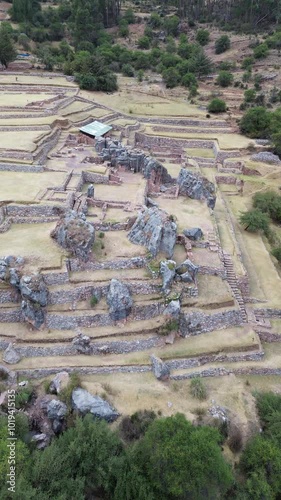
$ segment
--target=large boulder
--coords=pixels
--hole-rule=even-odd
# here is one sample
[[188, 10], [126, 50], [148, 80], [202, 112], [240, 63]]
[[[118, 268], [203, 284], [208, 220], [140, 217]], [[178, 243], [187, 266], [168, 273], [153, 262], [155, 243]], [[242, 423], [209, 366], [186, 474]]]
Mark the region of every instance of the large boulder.
[[189, 229], [185, 229], [183, 232], [184, 236], [185, 236], [191, 240], [194, 241], [200, 240], [203, 236], [203, 233], [201, 229], [199, 228], [191, 228]]
[[35, 274], [31, 276], [23, 276], [20, 281], [19, 285], [19, 289], [22, 297], [22, 303], [21, 307], [24, 320], [29, 323], [33, 325], [35, 328], [39, 329], [44, 326], [45, 322], [45, 308], [48, 302], [48, 289], [42, 275], [38, 274]]
[[163, 381], [168, 379], [170, 375], [170, 370], [166, 363], [163, 362], [160, 358], [153, 355], [151, 357], [152, 366], [152, 370], [154, 374], [157, 379]]
[[92, 347], [90, 344], [90, 337], [81, 333], [80, 333], [73, 339], [72, 343], [75, 347], [79, 353], [84, 354], [91, 354], [92, 352]]
[[145, 246], [154, 258], [159, 252], [163, 252], [166, 258], [170, 259], [173, 255], [174, 247], [176, 243], [177, 231], [177, 226], [171, 217], [164, 211], [156, 207], [144, 209], [138, 216], [128, 235], [130, 241], [135, 244]]
[[130, 291], [127, 285], [115, 279], [112, 279], [109, 288], [106, 298], [107, 304], [108, 304], [111, 318], [115, 321], [123, 320], [131, 313], [133, 302]]
[[144, 161], [144, 167], [143, 172], [144, 176], [146, 179], [150, 179], [153, 183], [159, 185], [163, 184], [170, 183], [174, 180], [173, 179], [169, 174], [166, 168], [158, 161], [150, 157], [147, 157]]
[[11, 266], [16, 265], [17, 265], [17, 259], [14, 258], [16, 257], [5, 257], [4, 259], [0, 259], [0, 282], [6, 283], [16, 287], [20, 286], [19, 285], [20, 279], [18, 271], [13, 267]]
[[202, 200], [206, 200], [207, 204], [209, 208], [214, 209], [216, 201], [215, 189], [215, 185], [206, 178], [194, 173], [187, 169], [182, 168], [180, 172], [178, 177], [177, 182], [179, 186], [179, 195], [187, 196], [193, 199]]
[[174, 300], [171, 300], [164, 310], [163, 315], [171, 318], [178, 319], [180, 314], [181, 306], [180, 300], [178, 299]]
[[47, 415], [50, 420], [62, 420], [67, 414], [67, 405], [59, 400], [53, 399], [47, 405]]
[[71, 252], [71, 254], [84, 261], [88, 261], [95, 238], [95, 230], [92, 224], [88, 223], [83, 213], [78, 213], [74, 210], [70, 210], [61, 218], [56, 227], [51, 233], [51, 237], [55, 239], [60, 246]]
[[167, 260], [165, 261], [161, 261], [160, 266], [160, 274], [162, 278], [162, 290], [166, 295], [170, 293], [175, 275], [176, 271], [176, 262], [175, 262], [171, 260]]
[[199, 267], [194, 264], [188, 259], [185, 260], [185, 261], [176, 268], [176, 273], [179, 280], [185, 282], [194, 282], [196, 278], [196, 276], [198, 272]]
[[58, 373], [51, 382], [49, 388], [49, 392], [53, 394], [60, 394], [61, 391], [66, 388], [70, 380], [69, 374], [67, 372], [63, 371], [59, 373]]
[[3, 357], [3, 361], [8, 364], [14, 364], [18, 363], [21, 359], [21, 357], [19, 353], [14, 348], [12, 343], [10, 343], [4, 352]]
[[119, 413], [106, 401], [100, 397], [96, 395], [94, 396], [87, 391], [81, 388], [78, 388], [72, 391], [72, 408], [80, 413], [80, 414], [85, 415], [86, 413], [90, 413], [97, 418], [104, 419], [109, 422], [113, 422], [119, 417]]

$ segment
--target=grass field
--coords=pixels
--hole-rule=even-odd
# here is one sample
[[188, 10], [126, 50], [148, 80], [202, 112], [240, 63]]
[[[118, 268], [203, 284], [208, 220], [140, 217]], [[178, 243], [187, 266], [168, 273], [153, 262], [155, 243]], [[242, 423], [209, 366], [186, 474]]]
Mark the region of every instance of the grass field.
[[46, 189], [46, 188], [60, 185], [63, 181], [65, 177], [65, 173], [61, 172], [57, 172], [55, 177], [51, 172], [40, 172], [36, 173], [20, 172], [7, 172], [3, 171], [1, 174], [0, 197], [0, 201], [5, 200], [10, 200], [16, 202], [33, 201], [40, 190]]

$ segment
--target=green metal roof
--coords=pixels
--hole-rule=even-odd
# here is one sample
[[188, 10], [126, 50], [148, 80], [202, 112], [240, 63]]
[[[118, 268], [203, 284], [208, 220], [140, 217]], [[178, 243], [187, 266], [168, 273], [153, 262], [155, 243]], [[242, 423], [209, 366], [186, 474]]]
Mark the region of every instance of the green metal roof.
[[86, 125], [79, 129], [82, 132], [95, 137], [102, 136], [111, 130], [112, 130], [112, 127], [106, 124], [96, 121], [94, 121], [87, 125]]

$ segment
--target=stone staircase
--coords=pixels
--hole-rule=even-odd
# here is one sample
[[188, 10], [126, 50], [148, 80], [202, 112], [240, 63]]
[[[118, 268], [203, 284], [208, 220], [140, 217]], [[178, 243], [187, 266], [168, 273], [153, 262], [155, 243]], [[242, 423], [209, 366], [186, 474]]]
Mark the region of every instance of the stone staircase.
[[231, 288], [233, 294], [239, 306], [243, 320], [243, 322], [248, 322], [248, 317], [246, 309], [245, 303], [238, 285], [236, 274], [235, 275], [233, 264], [230, 255], [225, 252], [222, 252], [224, 266], [225, 266], [227, 278], [227, 281]]

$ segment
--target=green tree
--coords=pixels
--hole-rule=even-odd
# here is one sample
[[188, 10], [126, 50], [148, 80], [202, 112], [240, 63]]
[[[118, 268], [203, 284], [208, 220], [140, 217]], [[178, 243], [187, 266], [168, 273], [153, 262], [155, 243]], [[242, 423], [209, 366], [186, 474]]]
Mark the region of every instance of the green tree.
[[154, 12], [154, 13], [151, 14], [150, 18], [149, 23], [152, 27], [153, 28], [159, 28], [161, 27], [163, 23], [162, 19], [159, 14], [158, 14]]
[[218, 498], [226, 492], [232, 484], [233, 480], [231, 469], [223, 458], [219, 444], [221, 437], [216, 429], [205, 427], [194, 427], [181, 413], [171, 417], [158, 419], [150, 425], [143, 439], [137, 443], [132, 453], [132, 460], [141, 474], [151, 486], [155, 493], [155, 497], [163, 500], [174, 499], [193, 498], [199, 500], [209, 498]]
[[208, 56], [204, 53], [203, 49], [200, 49], [193, 54], [190, 60], [190, 71], [196, 74], [199, 78], [203, 76], [205, 76], [211, 73], [213, 68], [213, 66], [212, 62]]
[[190, 88], [192, 86], [197, 86], [197, 83], [196, 76], [192, 73], [187, 72], [182, 78], [181, 83], [184, 87]]
[[239, 218], [240, 223], [244, 226], [245, 226], [245, 230], [249, 230], [247, 231], [252, 232], [262, 231], [266, 233], [268, 232], [270, 219], [269, 219], [268, 215], [260, 211], [260, 210], [253, 209], [249, 211], [242, 213], [240, 217]]
[[253, 138], [264, 138], [268, 137], [270, 124], [271, 119], [270, 114], [264, 107], [255, 107], [247, 111], [242, 118], [239, 125], [241, 133]]
[[253, 198], [253, 207], [269, 215], [273, 220], [277, 222], [281, 222], [281, 196], [274, 191], [269, 191], [262, 193], [256, 193]]
[[178, 34], [178, 28], [180, 19], [176, 16], [172, 16], [170, 17], [166, 17], [165, 21], [164, 22], [164, 28], [167, 34], [168, 35], [177, 36]]
[[143, 49], [149, 49], [150, 45], [150, 41], [149, 37], [145, 36], [143, 36], [138, 39], [138, 48]]
[[203, 29], [199, 29], [196, 34], [196, 41], [202, 46], [204, 46], [208, 44], [210, 39], [210, 34], [208, 30]]
[[241, 64], [241, 68], [245, 70], [251, 68], [254, 62], [254, 58], [249, 56], [244, 58]]
[[230, 86], [233, 82], [233, 74], [228, 71], [222, 70], [220, 70], [216, 82], [222, 87], [226, 87]]
[[134, 69], [132, 65], [130, 64], [124, 64], [122, 67], [122, 74], [125, 76], [130, 77], [134, 77]]
[[256, 91], [253, 89], [247, 89], [244, 93], [244, 100], [246, 103], [250, 103], [255, 101], [256, 95]]
[[208, 106], [208, 111], [212, 113], [221, 113], [226, 111], [226, 102], [218, 98], [215, 98], [210, 101], [210, 102]]
[[2, 23], [0, 27], [0, 63], [6, 68], [8, 68], [9, 63], [13, 61], [16, 57], [17, 54], [14, 46], [9, 28], [6, 23]]
[[178, 71], [174, 68], [170, 67], [172, 68], [168, 68], [163, 71], [163, 79], [165, 83], [167, 88], [173, 88], [180, 84], [180, 75]]
[[230, 48], [230, 40], [228, 36], [229, 35], [223, 35], [215, 41], [215, 50], [216, 54], [220, 54], [226, 51]]

